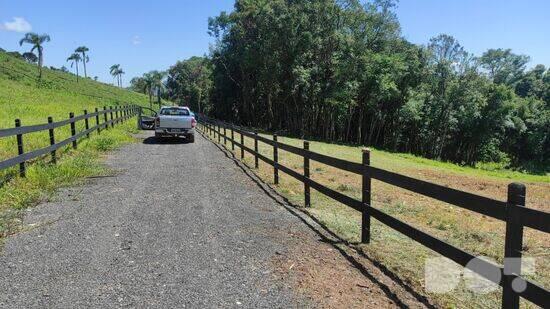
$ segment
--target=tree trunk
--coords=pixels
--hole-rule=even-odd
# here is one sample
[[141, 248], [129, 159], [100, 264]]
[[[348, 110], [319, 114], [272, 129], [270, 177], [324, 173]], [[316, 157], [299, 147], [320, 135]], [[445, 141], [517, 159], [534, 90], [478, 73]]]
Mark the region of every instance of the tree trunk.
[[152, 103], [152, 90], [150, 87], [148, 92], [149, 94], [150, 107], [151, 109], [153, 108]]
[[86, 62], [86, 55], [87, 54], [83, 53], [83, 57], [84, 73], [86, 79], [87, 77]]
[[38, 63], [39, 79], [40, 80], [42, 76], [42, 72], [43, 58], [43, 54], [42, 49], [40, 46], [38, 49], [38, 55], [39, 59]]

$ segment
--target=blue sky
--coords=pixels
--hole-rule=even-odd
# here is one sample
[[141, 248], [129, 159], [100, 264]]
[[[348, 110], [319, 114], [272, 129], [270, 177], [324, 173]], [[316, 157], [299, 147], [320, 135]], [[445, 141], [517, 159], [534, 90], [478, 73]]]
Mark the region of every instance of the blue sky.
[[[97, 76], [104, 82], [114, 82], [108, 73], [109, 65], [120, 63], [126, 72], [125, 83], [132, 77], [154, 69], [166, 69], [177, 61], [196, 55], [203, 55], [207, 53], [212, 40], [207, 33], [207, 17], [218, 15], [221, 10], [230, 11], [233, 6], [233, 0], [179, 0], [134, 1], [120, 0], [67, 1], [53, 0], [42, 1], [16, 0], [0, 0], [0, 47], [9, 50], [27, 51], [28, 46], [19, 47], [18, 42], [26, 30], [50, 34], [52, 41], [45, 46], [45, 64], [59, 67], [67, 64], [65, 60], [74, 48], [83, 44], [90, 48], [89, 76]], [[514, 52], [531, 55], [532, 65], [540, 63], [550, 66], [550, 17], [550, 0], [499, 0], [401, 0], [397, 11], [402, 27], [403, 36], [414, 43], [425, 44], [431, 37], [443, 32], [455, 36], [467, 50], [477, 55], [490, 48], [511, 48]]]

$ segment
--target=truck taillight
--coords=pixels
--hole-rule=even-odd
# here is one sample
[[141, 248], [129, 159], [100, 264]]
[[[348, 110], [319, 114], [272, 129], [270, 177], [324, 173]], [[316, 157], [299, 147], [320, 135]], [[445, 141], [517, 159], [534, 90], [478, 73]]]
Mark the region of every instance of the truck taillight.
[[193, 128], [195, 128], [197, 124], [197, 122], [195, 118], [192, 118], [192, 122], [191, 123]]
[[158, 117], [156, 118], [155, 119], [155, 126], [159, 127], [160, 125], [160, 118]]

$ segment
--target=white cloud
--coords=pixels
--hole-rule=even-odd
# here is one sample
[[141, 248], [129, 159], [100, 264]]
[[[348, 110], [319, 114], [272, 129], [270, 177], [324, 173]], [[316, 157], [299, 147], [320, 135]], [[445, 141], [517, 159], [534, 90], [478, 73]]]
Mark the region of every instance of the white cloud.
[[135, 35], [132, 39], [132, 43], [133, 45], [137, 45], [141, 44], [141, 38], [139, 36]]
[[32, 30], [32, 27], [30, 23], [23, 18], [21, 17], [15, 17], [14, 16], [13, 21], [7, 21], [1, 24], [0, 27], [1, 30], [11, 31], [18, 32], [28, 32]]

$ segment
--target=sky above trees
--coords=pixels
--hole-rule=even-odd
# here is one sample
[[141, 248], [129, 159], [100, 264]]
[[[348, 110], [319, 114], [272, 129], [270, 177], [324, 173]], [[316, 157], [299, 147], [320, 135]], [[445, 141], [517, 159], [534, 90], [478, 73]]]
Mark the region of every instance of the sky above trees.
[[[30, 5], [24, 1], [0, 0], [0, 48], [25, 52], [29, 46], [19, 46], [18, 42], [27, 31], [50, 34], [52, 40], [45, 48], [45, 65], [60, 67], [66, 64], [67, 55], [77, 46], [84, 45], [90, 48], [89, 76], [98, 76], [101, 81], [114, 83], [108, 68], [114, 63], [120, 63], [126, 70], [127, 79], [155, 69], [166, 69], [178, 60], [208, 54], [212, 39], [207, 33], [207, 17], [216, 16], [222, 11], [230, 11], [233, 7], [233, 0], [221, 0], [185, 1], [167, 0], [133, 3], [126, 1], [79, 1], [69, 3], [65, 1], [40, 1]], [[401, 0], [397, 12], [400, 21], [403, 36], [412, 43], [427, 44], [430, 38], [441, 33], [449, 34], [457, 38], [466, 49], [478, 56], [489, 48], [511, 48], [514, 53], [531, 56], [530, 66], [540, 63], [550, 66], [550, 42], [544, 39], [546, 29], [550, 29], [550, 21], [545, 14], [550, 11], [550, 2], [542, 0], [517, 1], [503, 0], [498, 1], [452, 0], [445, 1], [433, 0]]]

